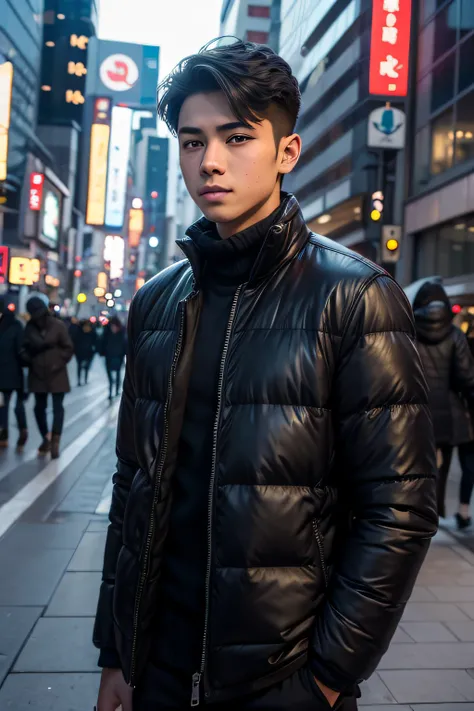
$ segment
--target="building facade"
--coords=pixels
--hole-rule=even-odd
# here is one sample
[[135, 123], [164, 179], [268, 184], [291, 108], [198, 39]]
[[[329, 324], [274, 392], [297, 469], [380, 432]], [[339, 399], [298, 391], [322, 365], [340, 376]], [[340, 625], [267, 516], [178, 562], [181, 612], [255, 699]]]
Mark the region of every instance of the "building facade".
[[272, 0], [224, 0], [222, 4], [220, 34], [238, 37], [240, 39], [257, 43], [266, 44], [277, 50], [278, 46], [278, 11], [279, 1], [272, 4]]
[[[302, 92], [302, 107], [297, 128], [302, 137], [303, 147], [301, 158], [293, 173], [285, 181], [285, 186], [298, 196], [306, 220], [314, 231], [338, 240], [373, 260], [380, 259], [380, 225], [376, 228], [368, 219], [370, 195], [381, 189], [378, 154], [368, 148], [367, 139], [369, 114], [389, 99], [393, 108], [404, 109], [404, 100], [394, 96], [377, 96], [369, 94], [369, 76], [372, 21], [372, 0], [281, 0], [280, 53], [288, 62], [299, 81]], [[391, 221], [400, 224], [402, 216], [403, 184], [403, 156], [393, 151], [387, 153], [385, 169], [393, 186]]]
[[434, 274], [442, 276], [452, 299], [467, 308], [474, 307], [474, 73], [472, 69], [474, 56], [474, 3], [469, 0], [426, 0], [420, 4], [414, 3], [414, 37], [413, 46], [416, 53], [411, 80], [411, 139], [407, 155], [407, 198], [405, 210], [405, 237], [402, 279], [406, 282]]

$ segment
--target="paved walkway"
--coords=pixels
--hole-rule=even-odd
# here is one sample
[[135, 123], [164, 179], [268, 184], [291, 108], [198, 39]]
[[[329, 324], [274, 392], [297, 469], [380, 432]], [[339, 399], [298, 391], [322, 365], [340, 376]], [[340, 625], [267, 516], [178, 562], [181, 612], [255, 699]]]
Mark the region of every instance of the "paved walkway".
[[[93, 711], [98, 686], [97, 653], [91, 641], [107, 522], [104, 512], [108, 509], [110, 490], [109, 480], [114, 464], [114, 432], [116, 407], [104, 423], [103, 416], [93, 439], [70, 459], [66, 451], [95, 420], [89, 414], [68, 446], [58, 465], [60, 473], [0, 540], [0, 711]], [[361, 707], [369, 711], [398, 708], [402, 711], [474, 711], [474, 554], [448, 533], [440, 532], [434, 541], [412, 597], [389, 651], [383, 659], [377, 672], [363, 687]]]

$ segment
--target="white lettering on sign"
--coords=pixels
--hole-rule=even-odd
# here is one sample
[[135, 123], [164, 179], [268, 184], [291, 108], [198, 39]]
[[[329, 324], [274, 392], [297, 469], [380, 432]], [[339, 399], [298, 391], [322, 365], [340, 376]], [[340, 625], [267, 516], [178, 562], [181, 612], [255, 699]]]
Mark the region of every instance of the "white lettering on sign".
[[398, 29], [395, 27], [382, 27], [382, 41], [394, 45], [397, 43], [398, 35]]
[[383, 9], [388, 12], [391, 13], [398, 12], [400, 8], [399, 5], [399, 0], [384, 0]]
[[386, 59], [380, 63], [380, 76], [387, 76], [391, 78], [398, 78], [399, 75], [397, 69], [402, 68], [398, 66], [399, 64], [398, 59], [391, 55], [387, 55]]

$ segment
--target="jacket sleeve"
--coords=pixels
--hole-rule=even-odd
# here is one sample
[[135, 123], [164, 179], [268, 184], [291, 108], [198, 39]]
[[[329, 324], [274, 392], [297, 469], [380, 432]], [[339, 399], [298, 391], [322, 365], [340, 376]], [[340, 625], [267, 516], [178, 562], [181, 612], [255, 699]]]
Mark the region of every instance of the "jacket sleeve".
[[66, 364], [71, 360], [74, 354], [74, 347], [73, 342], [71, 338], [65, 325], [61, 324], [61, 328], [59, 332], [59, 336], [58, 343], [60, 349], [65, 363]]
[[372, 674], [389, 645], [410, 595], [430, 542], [437, 529], [435, 448], [430, 416], [428, 412], [426, 387], [420, 359], [414, 344], [415, 334], [410, 307], [399, 287], [389, 276], [384, 274], [375, 276], [364, 288], [348, 315], [338, 350], [338, 360], [333, 388], [336, 464], [335, 469], [340, 499], [351, 510], [351, 522], [347, 535], [337, 548], [325, 601], [315, 622], [310, 653], [310, 665], [314, 675], [329, 687], [341, 692], [347, 691]]
[[454, 354], [452, 372], [452, 388], [466, 399], [470, 408], [474, 410], [474, 361], [466, 338], [462, 331], [457, 328], [453, 328]]
[[114, 668], [120, 668], [120, 662], [115, 643], [113, 613], [113, 600], [117, 560], [122, 546], [122, 530], [125, 508], [133, 479], [139, 467], [136, 458], [133, 423], [135, 399], [134, 370], [134, 341], [131, 330], [136, 330], [135, 300], [131, 308], [129, 318], [129, 347], [118, 422], [116, 447], [117, 455], [117, 467], [113, 479], [113, 490], [104, 557], [103, 572], [93, 636], [93, 644], [100, 649], [99, 666]]

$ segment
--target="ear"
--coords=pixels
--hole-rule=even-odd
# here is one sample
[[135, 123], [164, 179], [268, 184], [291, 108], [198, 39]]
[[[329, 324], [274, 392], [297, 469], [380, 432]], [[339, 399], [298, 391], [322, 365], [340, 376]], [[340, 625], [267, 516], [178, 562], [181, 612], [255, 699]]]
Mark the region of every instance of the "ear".
[[279, 174], [288, 174], [294, 169], [299, 159], [302, 148], [302, 141], [300, 136], [296, 133], [281, 139], [280, 150], [280, 159]]

